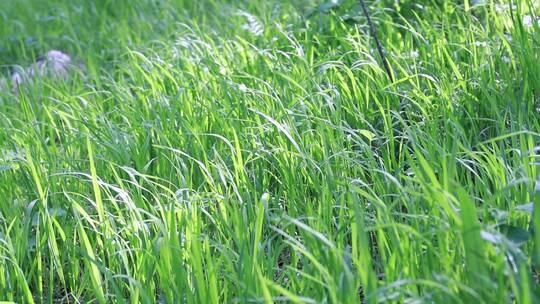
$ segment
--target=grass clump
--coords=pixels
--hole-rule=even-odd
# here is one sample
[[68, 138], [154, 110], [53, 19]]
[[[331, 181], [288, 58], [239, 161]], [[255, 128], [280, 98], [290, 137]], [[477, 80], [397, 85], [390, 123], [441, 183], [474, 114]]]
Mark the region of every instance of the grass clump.
[[394, 76], [392, 82], [381, 64], [357, 1], [199, 1], [165, 0], [110, 1], [22, 0], [0, 2], [0, 58], [5, 78], [9, 76], [8, 64], [27, 64], [51, 48], [65, 50], [83, 63], [86, 69], [67, 80], [42, 78], [20, 87], [18, 97], [8, 91], [0, 93], [0, 300], [19, 302], [245, 303], [250, 302], [335, 303], [421, 302], [448, 303], [537, 302], [539, 298], [538, 279], [540, 236], [533, 228], [540, 226], [540, 195], [538, 183], [540, 83], [538, 5], [535, 1], [482, 1], [468, 2], [435, 1], [367, 2]]

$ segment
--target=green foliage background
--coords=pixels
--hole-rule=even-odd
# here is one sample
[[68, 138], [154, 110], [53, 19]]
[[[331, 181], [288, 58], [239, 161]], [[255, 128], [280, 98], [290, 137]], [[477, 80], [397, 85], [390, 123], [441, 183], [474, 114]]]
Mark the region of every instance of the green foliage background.
[[538, 271], [540, 236], [533, 230], [540, 225], [539, 191], [540, 85], [538, 2], [456, 1], [368, 2], [396, 79], [391, 83], [381, 66], [357, 2], [282, 1], [86, 0], [20, 0], [0, 2], [0, 62], [3, 76], [8, 79], [12, 64], [27, 65], [50, 49], [64, 50], [86, 66], [84, 71], [75, 72], [68, 81], [41, 78], [21, 86], [18, 97], [5, 90], [0, 95], [0, 300], [18, 302], [245, 303], [250, 302], [337, 303], [417, 302], [440, 303], [532, 303], [539, 300]]

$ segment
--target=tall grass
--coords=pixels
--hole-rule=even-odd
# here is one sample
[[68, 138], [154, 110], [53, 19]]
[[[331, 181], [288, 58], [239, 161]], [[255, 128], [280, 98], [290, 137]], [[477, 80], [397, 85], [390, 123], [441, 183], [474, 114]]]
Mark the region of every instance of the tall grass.
[[9, 64], [27, 64], [49, 49], [64, 49], [87, 66], [68, 81], [40, 79], [20, 87], [18, 98], [9, 92], [0, 92], [0, 300], [21, 303], [85, 302], [108, 303], [246, 303], [250, 302], [333, 303], [427, 302], [436, 303], [531, 303], [539, 301], [540, 235], [533, 229], [540, 226], [539, 156], [540, 146], [540, 69], [538, 3], [534, 1], [390, 1], [368, 2], [395, 78], [392, 82], [384, 71], [356, 1], [196, 1], [21, 0], [0, 2], [0, 58], [6, 78]]

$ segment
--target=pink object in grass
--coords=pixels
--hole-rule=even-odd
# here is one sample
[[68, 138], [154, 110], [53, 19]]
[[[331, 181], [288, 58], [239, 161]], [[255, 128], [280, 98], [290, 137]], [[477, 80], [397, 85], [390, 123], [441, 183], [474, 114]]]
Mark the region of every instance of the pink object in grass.
[[72, 66], [72, 60], [70, 56], [58, 50], [52, 50], [47, 52], [45, 56], [37, 59], [36, 62], [25, 69], [19, 66], [17, 66], [11, 76], [12, 88], [13, 93], [17, 94], [19, 85], [31, 79], [38, 77], [60, 77], [64, 79], [67, 79], [69, 75], [69, 71]]

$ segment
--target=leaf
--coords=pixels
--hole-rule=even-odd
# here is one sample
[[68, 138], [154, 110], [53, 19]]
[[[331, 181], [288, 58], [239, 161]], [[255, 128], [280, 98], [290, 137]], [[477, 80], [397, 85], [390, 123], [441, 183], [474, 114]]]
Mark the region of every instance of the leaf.
[[520, 205], [518, 205], [514, 210], [524, 212], [532, 214], [534, 206], [532, 202], [531, 203]]
[[366, 137], [369, 141], [371, 141], [375, 138], [375, 134], [372, 132], [368, 130], [362, 129], [363, 130], [359, 130], [359, 133]]
[[503, 239], [500, 234], [494, 234], [490, 232], [483, 230], [482, 230], [480, 234], [482, 239], [495, 245], [502, 243]]
[[330, 0], [321, 4], [307, 13], [306, 17], [309, 18], [318, 13], [326, 14], [328, 13], [332, 10], [341, 6], [344, 2], [343, 0]]
[[482, 227], [478, 218], [476, 206], [470, 196], [461, 186], [456, 189], [458, 199], [460, 201], [462, 225], [461, 229], [465, 254], [465, 258], [467, 273], [471, 286], [476, 289], [481, 289], [483, 286], [483, 281], [478, 279], [487, 277], [487, 268], [485, 256], [484, 242], [481, 235]]
[[0, 172], [8, 171], [12, 169], [13, 167], [10, 165], [0, 165]]
[[343, 2], [342, 0], [331, 0], [319, 5], [318, 10], [318, 11], [323, 13], [327, 13], [331, 10], [335, 8], [340, 6]]
[[364, 19], [362, 9], [359, 3], [355, 3], [348, 11], [348, 12], [342, 15], [342, 18], [345, 22], [358, 23], [365, 20]]
[[83, 260], [85, 264], [90, 276], [93, 289], [97, 302], [101, 304], [106, 303], [105, 293], [102, 287], [103, 285], [100, 271], [96, 261], [97, 261], [96, 257], [93, 251], [94, 249], [87, 235], [81, 222], [79, 222], [77, 226], [78, 237], [79, 236], [83, 251], [86, 254], [87, 258]]
[[530, 239], [531, 235], [527, 230], [519, 227], [507, 225], [501, 225], [500, 227], [499, 225], [500, 231], [501, 233], [506, 236], [507, 239], [518, 245], [524, 244], [525, 243]]

